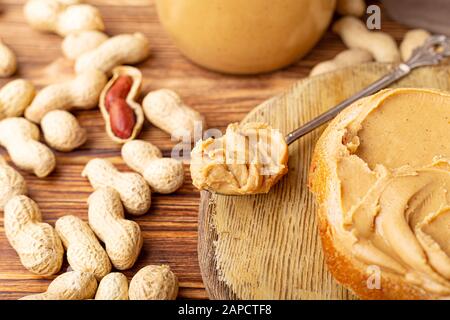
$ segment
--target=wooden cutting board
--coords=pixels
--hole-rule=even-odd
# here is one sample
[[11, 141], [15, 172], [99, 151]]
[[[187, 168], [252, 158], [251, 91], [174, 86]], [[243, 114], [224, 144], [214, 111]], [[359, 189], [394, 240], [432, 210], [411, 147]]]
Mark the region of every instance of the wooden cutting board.
[[[317, 230], [316, 207], [313, 197], [307, 188], [308, 172], [314, 146], [322, 131], [318, 129], [290, 146], [289, 173], [269, 194], [244, 197], [228, 197], [202, 192], [199, 219], [199, 258], [203, 279], [210, 298], [215, 299], [356, 299], [354, 295], [334, 281], [326, 267]], [[287, 92], [260, 105], [247, 115], [242, 122], [265, 121], [286, 134], [355, 93], [389, 71], [390, 66], [378, 64], [368, 64], [356, 68], [344, 70], [300, 81]], [[450, 66], [444, 66], [415, 70], [412, 75], [397, 83], [394, 87], [424, 87], [450, 90]]]

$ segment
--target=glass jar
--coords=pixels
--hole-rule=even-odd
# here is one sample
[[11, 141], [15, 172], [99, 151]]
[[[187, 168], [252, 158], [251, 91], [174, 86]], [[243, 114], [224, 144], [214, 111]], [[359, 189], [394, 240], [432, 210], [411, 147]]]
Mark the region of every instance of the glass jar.
[[329, 25], [335, 6], [335, 0], [155, 0], [161, 22], [183, 54], [196, 63], [209, 69], [221, 72], [237, 74], [252, 74], [266, 72], [281, 68], [290, 64], [307, 54], [319, 40]]

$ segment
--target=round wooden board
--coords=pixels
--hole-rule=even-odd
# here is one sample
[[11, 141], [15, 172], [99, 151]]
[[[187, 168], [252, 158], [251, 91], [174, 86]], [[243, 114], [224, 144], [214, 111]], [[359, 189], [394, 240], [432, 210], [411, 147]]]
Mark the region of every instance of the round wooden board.
[[[316, 209], [313, 197], [307, 186], [308, 172], [313, 149], [322, 130], [316, 130], [290, 146], [289, 174], [267, 195], [240, 197], [228, 197], [202, 192], [199, 219], [199, 260], [205, 286], [211, 299], [356, 299], [353, 294], [333, 280], [331, 274], [327, 271], [317, 231]], [[360, 90], [389, 71], [390, 66], [379, 64], [368, 64], [356, 68], [346, 69], [320, 76], [301, 80], [287, 92], [262, 104], [249, 113], [243, 122], [264, 121], [286, 134]], [[450, 90], [450, 67], [446, 66], [424, 68], [415, 71], [409, 76], [395, 85], [395, 87], [424, 87]]]

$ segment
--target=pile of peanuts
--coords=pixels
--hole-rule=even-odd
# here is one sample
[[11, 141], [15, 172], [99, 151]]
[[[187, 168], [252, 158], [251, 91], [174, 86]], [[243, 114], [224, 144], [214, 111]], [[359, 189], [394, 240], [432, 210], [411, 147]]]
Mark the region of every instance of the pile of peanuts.
[[[47, 177], [57, 165], [54, 151], [69, 152], [86, 143], [87, 134], [70, 110], [99, 108], [105, 121], [106, 132], [113, 141], [122, 145], [121, 154], [124, 161], [134, 172], [120, 172], [106, 159], [92, 159], [85, 166], [82, 176], [87, 178], [95, 191], [88, 198], [88, 223], [73, 215], [64, 216], [57, 220], [55, 227], [43, 222], [38, 204], [27, 196], [27, 186], [24, 177], [0, 157], [0, 209], [4, 211], [4, 228], [8, 241], [17, 253], [24, 267], [34, 274], [49, 276], [58, 273], [61, 269], [65, 252], [71, 270], [56, 277], [45, 292], [22, 298], [35, 300], [56, 299], [176, 299], [178, 291], [178, 280], [168, 266], [149, 265], [136, 273], [129, 284], [127, 278], [120, 272], [110, 272], [114, 268], [119, 271], [130, 269], [136, 262], [144, 241], [138, 224], [125, 218], [125, 212], [137, 216], [147, 213], [151, 205], [151, 192], [167, 194], [175, 192], [184, 182], [183, 162], [170, 158], [163, 158], [160, 150], [149, 142], [137, 139], [145, 119], [180, 140], [187, 135], [193, 137], [194, 123], [199, 121], [205, 126], [203, 116], [183, 103], [175, 92], [165, 89], [148, 93], [140, 105], [142, 74], [140, 70], [128, 65], [142, 62], [150, 56], [150, 43], [142, 33], [123, 34], [110, 37], [104, 33], [104, 23], [99, 11], [94, 7], [76, 0], [28, 0], [23, 8], [28, 25], [39, 31], [55, 33], [63, 37], [62, 50], [66, 58], [74, 61], [75, 77], [70, 81], [48, 85], [37, 92], [31, 81], [20, 79], [9, 82], [0, 91], [0, 145], [5, 148], [15, 166], [40, 178]], [[0, 77], [9, 77], [15, 73], [17, 66], [15, 54], [0, 40]], [[40, 142], [41, 128], [45, 144]]]
[[366, 25], [358, 18], [363, 17], [366, 12], [366, 4], [364, 0], [337, 0], [337, 12], [343, 17], [334, 23], [332, 29], [342, 40], [348, 49], [338, 54], [334, 59], [317, 64], [310, 72], [310, 76], [318, 75], [330, 72], [345, 67], [354, 66], [363, 63], [373, 61], [389, 63], [396, 63], [402, 61], [406, 62], [411, 56], [414, 50], [424, 44], [430, 33], [422, 29], [415, 29], [407, 32], [399, 48], [393, 37], [385, 32], [375, 31], [369, 31]]

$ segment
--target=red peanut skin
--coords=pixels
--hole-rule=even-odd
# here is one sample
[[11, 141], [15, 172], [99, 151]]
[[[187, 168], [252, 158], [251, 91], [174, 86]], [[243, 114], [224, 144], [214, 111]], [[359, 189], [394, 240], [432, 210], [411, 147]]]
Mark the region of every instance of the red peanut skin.
[[126, 99], [130, 91], [133, 84], [133, 80], [130, 76], [124, 75], [118, 77], [114, 84], [110, 88], [105, 98], [105, 107], [109, 114], [111, 128], [115, 136], [116, 136], [122, 139], [127, 139], [132, 135], [136, 122], [135, 114], [132, 108], [127, 104]]
[[109, 112], [110, 116], [111, 128], [114, 134], [118, 137], [122, 139], [128, 139], [132, 135], [133, 131], [136, 121], [134, 112], [128, 105], [125, 100], [120, 100], [118, 99], [113, 102], [110, 107]]

